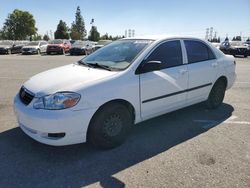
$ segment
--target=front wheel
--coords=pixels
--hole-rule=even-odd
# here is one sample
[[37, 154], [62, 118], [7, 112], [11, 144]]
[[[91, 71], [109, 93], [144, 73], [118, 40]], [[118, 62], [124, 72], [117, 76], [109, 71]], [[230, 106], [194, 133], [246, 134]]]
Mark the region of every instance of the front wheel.
[[132, 116], [131, 112], [127, 109], [127, 107], [121, 104], [116, 103], [113, 103], [106, 105], [99, 110], [97, 112], [92, 119], [90, 123], [90, 125], [87, 136], [87, 140], [93, 145], [104, 149], [110, 149], [115, 147], [118, 146], [124, 142], [127, 136], [128, 135], [133, 123]]
[[211, 90], [208, 98], [206, 102], [206, 104], [207, 108], [212, 109], [218, 108], [222, 103], [224, 99], [226, 87], [226, 84], [224, 80], [223, 79], [219, 79], [219, 81], [218, 79], [214, 85]]

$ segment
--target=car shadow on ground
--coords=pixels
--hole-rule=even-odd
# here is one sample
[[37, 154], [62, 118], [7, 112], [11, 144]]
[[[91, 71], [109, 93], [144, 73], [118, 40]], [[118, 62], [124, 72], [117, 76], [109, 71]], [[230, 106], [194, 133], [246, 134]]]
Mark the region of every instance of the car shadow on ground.
[[[60, 147], [52, 147], [41, 144], [31, 139], [22, 132], [19, 127], [0, 133], [0, 187], [79, 187], [88, 185], [99, 182], [102, 187], [125, 187], [124, 183], [112, 176], [117, 173], [139, 163], [167, 150], [170, 148], [195, 137], [218, 125], [225, 120], [229, 118], [234, 110], [232, 106], [228, 104], [224, 104], [215, 110], [206, 110], [203, 105], [199, 104], [158, 117], [141, 123], [135, 126], [128, 140], [121, 146], [112, 150], [108, 150], [104, 151], [95, 149], [86, 144], [82, 144]], [[195, 120], [210, 120], [214, 123], [208, 126]]]

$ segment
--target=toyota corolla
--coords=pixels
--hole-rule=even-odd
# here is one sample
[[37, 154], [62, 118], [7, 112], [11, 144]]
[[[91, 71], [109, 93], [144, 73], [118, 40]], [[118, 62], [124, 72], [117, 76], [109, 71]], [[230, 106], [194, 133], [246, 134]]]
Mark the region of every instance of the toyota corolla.
[[224, 54], [209, 43], [201, 39], [186, 37], [145, 37], [124, 39], [113, 42], [75, 63], [57, 68], [35, 75], [22, 85], [14, 100], [14, 107], [18, 123], [21, 128], [27, 135], [40, 142], [51, 145], [64, 145], [80, 143], [87, 141], [95, 146], [106, 148], [111, 148], [119, 145], [124, 142], [133, 125], [145, 120], [204, 101], [208, 108], [214, 109], [220, 106], [224, 99], [225, 91], [231, 87], [235, 80], [235, 58]]

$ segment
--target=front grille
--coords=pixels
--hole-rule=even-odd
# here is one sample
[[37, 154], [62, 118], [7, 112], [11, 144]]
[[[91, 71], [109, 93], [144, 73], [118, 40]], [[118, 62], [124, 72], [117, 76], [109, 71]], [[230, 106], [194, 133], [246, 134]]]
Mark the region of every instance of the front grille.
[[22, 102], [23, 103], [26, 105], [31, 104], [29, 103], [33, 100], [34, 96], [33, 94], [23, 87], [20, 89], [19, 95], [20, 99]]
[[239, 48], [237, 49], [241, 52], [246, 52], [248, 50], [245, 48]]

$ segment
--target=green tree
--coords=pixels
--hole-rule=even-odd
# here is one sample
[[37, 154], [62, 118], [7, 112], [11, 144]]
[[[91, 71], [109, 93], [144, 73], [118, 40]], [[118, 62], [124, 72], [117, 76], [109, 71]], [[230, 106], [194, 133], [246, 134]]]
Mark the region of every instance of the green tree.
[[91, 31], [90, 29], [90, 34], [88, 38], [89, 40], [94, 41], [99, 41], [100, 37], [100, 33], [98, 31], [96, 26], [92, 26]]
[[57, 39], [69, 39], [68, 28], [65, 22], [61, 20], [60, 19], [58, 26], [57, 24], [57, 29], [54, 34], [56, 40]]
[[0, 29], [0, 40], [3, 40], [4, 39], [3, 34], [3, 33]]
[[70, 35], [73, 40], [83, 40], [86, 36], [87, 33], [85, 27], [85, 23], [83, 17], [82, 17], [80, 8], [78, 5], [75, 15], [75, 20], [72, 24], [71, 27], [71, 31]]
[[35, 36], [34, 34], [33, 40], [35, 41], [42, 40], [42, 36], [37, 34]]
[[23, 11], [16, 9], [12, 12], [12, 13], [8, 15], [7, 19], [5, 21], [2, 31], [2, 36], [4, 39], [13, 40], [24, 40], [29, 36], [35, 35], [37, 31], [37, 29], [35, 26], [35, 20], [32, 14], [31, 14], [27, 11]]
[[101, 36], [100, 39], [103, 40], [108, 40], [109, 38], [109, 36], [107, 32], [106, 34]]
[[46, 33], [43, 37], [43, 40], [48, 41], [51, 39], [49, 37]]

